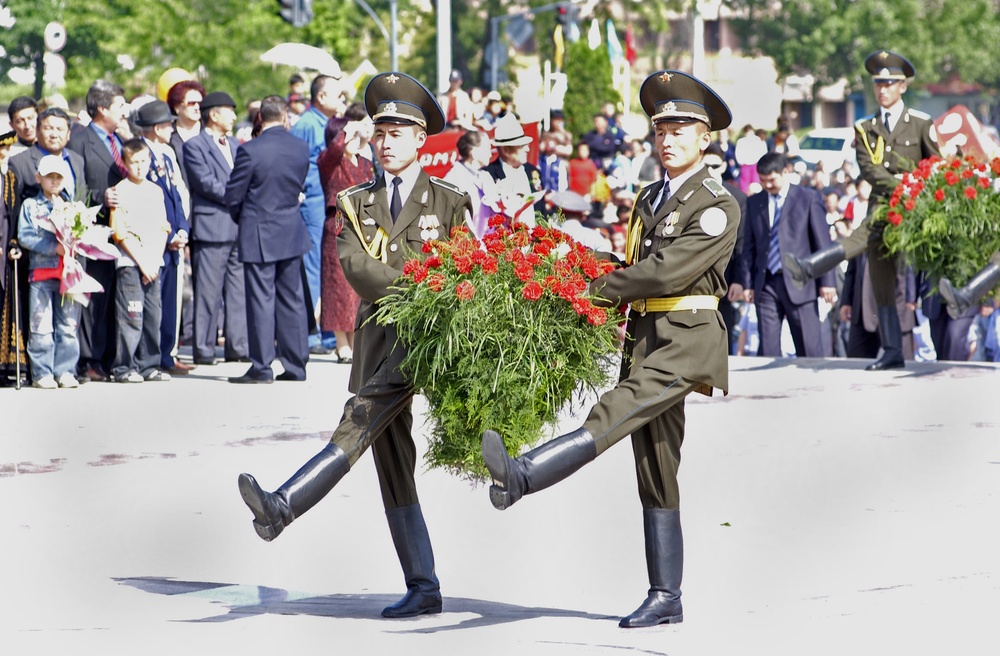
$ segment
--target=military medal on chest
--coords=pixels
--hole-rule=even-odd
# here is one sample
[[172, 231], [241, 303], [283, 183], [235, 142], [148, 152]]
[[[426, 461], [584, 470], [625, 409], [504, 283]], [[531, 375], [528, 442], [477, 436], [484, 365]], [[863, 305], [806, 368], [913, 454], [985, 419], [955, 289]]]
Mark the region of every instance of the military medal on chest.
[[663, 228], [661, 236], [664, 237], [674, 234], [675, 226], [679, 222], [680, 214], [678, 210], [674, 210], [666, 217], [665, 224]]

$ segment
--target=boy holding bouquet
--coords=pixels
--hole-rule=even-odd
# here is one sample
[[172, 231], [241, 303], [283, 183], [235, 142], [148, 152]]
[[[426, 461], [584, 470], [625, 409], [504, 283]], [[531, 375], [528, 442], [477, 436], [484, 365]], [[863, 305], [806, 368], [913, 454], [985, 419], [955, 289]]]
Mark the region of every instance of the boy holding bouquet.
[[114, 239], [123, 253], [116, 263], [117, 287], [115, 297], [115, 313], [117, 329], [117, 345], [111, 373], [114, 381], [124, 383], [169, 380], [169, 375], [157, 369], [160, 359], [159, 337], [161, 312], [160, 271], [167, 239], [171, 229], [166, 217], [163, 192], [160, 187], [146, 179], [151, 163], [150, 149], [145, 142], [137, 138], [125, 142], [122, 147], [122, 157], [129, 176], [114, 187], [120, 203], [112, 210], [111, 223]]
[[65, 202], [61, 195], [64, 181], [72, 179], [68, 166], [60, 156], [46, 155], [39, 160], [36, 171], [36, 179], [40, 187], [39, 195], [23, 200], [18, 221], [18, 237], [21, 247], [29, 252], [29, 302], [30, 324], [27, 350], [34, 387], [42, 389], [75, 388], [79, 384], [74, 374], [80, 351], [77, 335], [78, 309], [77, 303], [61, 295], [62, 257], [67, 253], [54, 232], [42, 228], [42, 222], [53, 211], [54, 205]]

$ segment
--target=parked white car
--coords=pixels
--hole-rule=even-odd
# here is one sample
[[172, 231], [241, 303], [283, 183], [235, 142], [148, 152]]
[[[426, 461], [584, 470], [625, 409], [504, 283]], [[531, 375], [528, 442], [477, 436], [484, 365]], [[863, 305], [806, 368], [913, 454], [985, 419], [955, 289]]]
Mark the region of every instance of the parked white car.
[[852, 172], [856, 175], [857, 167], [854, 143], [856, 132], [852, 126], [844, 128], [821, 128], [812, 130], [799, 141], [799, 155], [812, 169], [819, 162], [823, 162], [823, 169], [828, 172], [832, 172], [841, 167], [845, 161], [850, 163]]

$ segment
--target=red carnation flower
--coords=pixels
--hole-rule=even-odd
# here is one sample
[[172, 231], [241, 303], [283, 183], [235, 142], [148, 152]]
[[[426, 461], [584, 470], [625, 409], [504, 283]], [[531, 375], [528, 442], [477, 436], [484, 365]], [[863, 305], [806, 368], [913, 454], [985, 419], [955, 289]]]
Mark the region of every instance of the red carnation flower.
[[589, 300], [579, 297], [574, 297], [571, 302], [574, 311], [580, 315], [588, 315], [593, 306]]
[[421, 265], [418, 259], [411, 259], [406, 261], [404, 265], [403, 270], [404, 275], [409, 275], [413, 274], [416, 270], [420, 268]]
[[958, 183], [960, 179], [958, 175], [952, 171], [947, 171], [945, 175], [945, 180], [947, 185], [952, 186]]
[[504, 225], [505, 221], [504, 215], [499, 214], [495, 214], [488, 219], [488, 226], [491, 228], [498, 228]]
[[937, 191], [936, 189], [934, 196], [936, 200], [940, 202], [944, 200], [945, 198], [945, 193], [943, 189], [938, 189]]
[[458, 298], [463, 301], [467, 301], [473, 298], [476, 292], [476, 289], [472, 282], [466, 280], [461, 282], [456, 286], [455, 293]]
[[432, 252], [433, 248], [432, 242], [428, 241], [423, 244], [421, 249], [423, 253], [428, 254]]
[[912, 198], [908, 198], [904, 203], [904, 208], [908, 211], [912, 211], [916, 205], [916, 201]]
[[988, 178], [984, 177], [979, 177], [978, 180], [978, 184], [980, 187], [984, 189], [989, 188], [990, 184], [990, 180]]
[[899, 226], [902, 221], [902, 215], [896, 212], [889, 211], [887, 215], [888, 222], [895, 226]]
[[489, 274], [495, 274], [498, 272], [499, 268], [498, 260], [494, 258], [488, 258], [484, 260], [481, 266], [484, 273]]
[[457, 271], [462, 274], [466, 274], [470, 273], [473, 267], [473, 259], [469, 256], [458, 256], [453, 259]]
[[971, 200], [977, 197], [978, 193], [975, 187], [969, 186], [964, 189], [965, 196]]
[[517, 278], [523, 282], [527, 282], [533, 279], [534, 275], [534, 267], [525, 262], [523, 262], [516, 265], [514, 273]]
[[607, 315], [601, 308], [593, 307], [587, 314], [587, 319], [590, 324], [597, 326], [604, 325], [607, 321]]
[[420, 265], [413, 274], [413, 279], [415, 283], [421, 283], [426, 279], [428, 275], [428, 271], [426, 267]]
[[446, 280], [444, 275], [440, 273], [434, 273], [428, 277], [427, 284], [428, 288], [435, 292], [439, 292], [443, 290], [445, 286]]
[[525, 285], [522, 290], [522, 294], [524, 298], [530, 301], [536, 301], [540, 299], [544, 291], [541, 285], [536, 281], [532, 280]]
[[429, 269], [438, 268], [442, 265], [442, 261], [439, 255], [432, 255], [427, 258], [425, 262], [425, 266]]

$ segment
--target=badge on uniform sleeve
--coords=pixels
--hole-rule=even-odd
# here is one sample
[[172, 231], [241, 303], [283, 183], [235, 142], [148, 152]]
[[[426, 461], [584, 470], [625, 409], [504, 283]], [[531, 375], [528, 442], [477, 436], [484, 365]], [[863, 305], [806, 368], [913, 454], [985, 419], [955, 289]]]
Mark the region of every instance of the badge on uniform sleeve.
[[333, 227], [334, 229], [335, 235], [339, 236], [343, 230], [345, 226], [345, 220], [344, 216], [342, 212], [337, 212], [334, 219], [334, 223]]
[[705, 210], [700, 217], [700, 226], [703, 232], [708, 235], [713, 237], [722, 234], [726, 227], [728, 220], [724, 211], [716, 206]]

